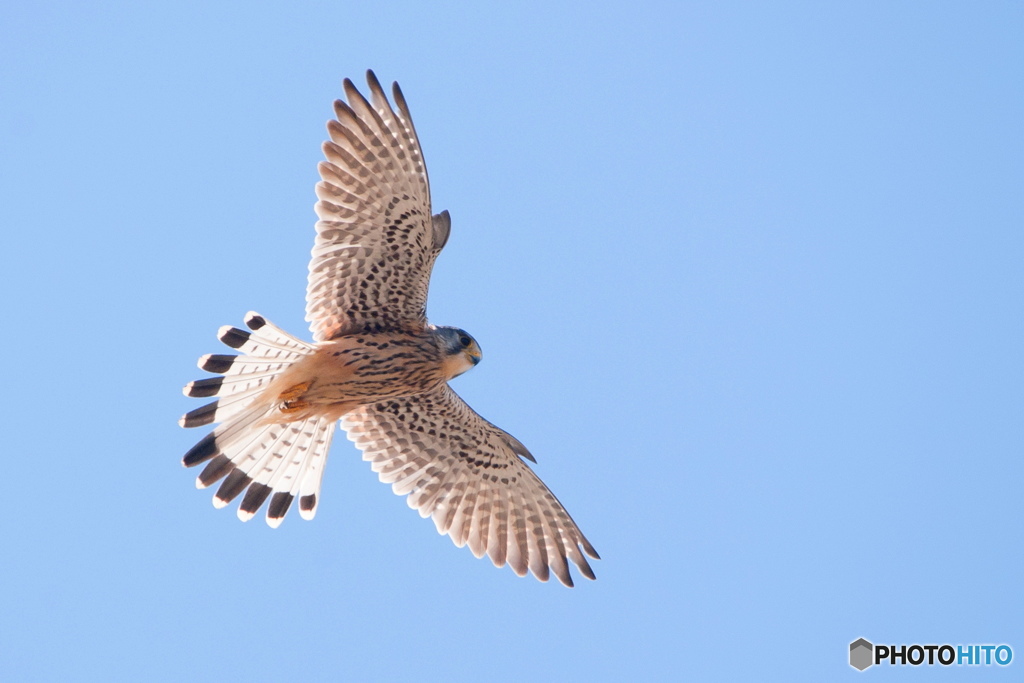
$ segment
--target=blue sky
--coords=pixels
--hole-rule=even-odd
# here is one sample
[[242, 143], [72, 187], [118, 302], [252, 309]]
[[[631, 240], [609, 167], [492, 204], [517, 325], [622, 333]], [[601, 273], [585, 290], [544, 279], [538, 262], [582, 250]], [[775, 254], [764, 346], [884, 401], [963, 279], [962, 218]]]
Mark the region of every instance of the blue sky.
[[[1024, 375], [1024, 11], [1016, 3], [515, 3], [515, 7], [424, 3], [43, 3], [6, 3], [0, 10], [0, 275], [5, 295], [5, 514], [1, 516], [0, 676], [6, 680], [721, 680], [899, 678], [908, 672], [883, 667], [859, 674], [846, 664], [848, 643], [861, 636], [877, 643], [1008, 643], [1024, 659], [1021, 583]], [[530, 446], [540, 473], [601, 553], [596, 580], [570, 589], [518, 577], [453, 546], [379, 482], [347, 439], [336, 437], [315, 521], [292, 514], [278, 530], [215, 509], [178, 462], [200, 434], [178, 428], [176, 417], [199, 404], [180, 395], [201, 354], [222, 351], [214, 332], [253, 309], [301, 337], [319, 143], [344, 76], [360, 82], [366, 67], [404, 86], [430, 169], [435, 210], [450, 209], [454, 228], [431, 281], [430, 319], [468, 329], [485, 349], [484, 363], [452, 384], [473, 407]], [[956, 677], [1013, 673], [958, 669]]]

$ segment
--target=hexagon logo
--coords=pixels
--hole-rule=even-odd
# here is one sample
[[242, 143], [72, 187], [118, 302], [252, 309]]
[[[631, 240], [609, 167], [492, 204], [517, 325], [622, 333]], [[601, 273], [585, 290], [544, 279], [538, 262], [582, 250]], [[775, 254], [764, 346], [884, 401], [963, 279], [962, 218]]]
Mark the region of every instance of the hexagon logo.
[[857, 670], [862, 671], [869, 667], [873, 664], [873, 644], [862, 637], [850, 643], [849, 664]]

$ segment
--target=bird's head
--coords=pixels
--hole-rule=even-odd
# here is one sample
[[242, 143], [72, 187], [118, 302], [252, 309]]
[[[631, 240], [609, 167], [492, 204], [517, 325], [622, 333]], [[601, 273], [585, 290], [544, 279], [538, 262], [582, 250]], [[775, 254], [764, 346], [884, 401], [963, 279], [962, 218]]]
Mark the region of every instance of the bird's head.
[[434, 331], [438, 338], [444, 355], [443, 366], [448, 380], [465, 372], [481, 361], [482, 351], [474, 338], [462, 329], [451, 327], [437, 327]]

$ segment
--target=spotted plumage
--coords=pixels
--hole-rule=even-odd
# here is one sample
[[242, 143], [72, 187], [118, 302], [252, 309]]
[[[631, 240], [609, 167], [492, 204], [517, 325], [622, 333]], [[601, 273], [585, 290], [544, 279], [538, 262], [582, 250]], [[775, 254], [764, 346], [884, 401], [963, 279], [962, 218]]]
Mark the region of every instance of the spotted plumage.
[[347, 79], [344, 84], [347, 102], [337, 101], [319, 172], [316, 236], [309, 268], [306, 315], [315, 341], [309, 344], [288, 334], [254, 312], [245, 317], [246, 330], [224, 326], [217, 337], [240, 355], [210, 354], [200, 357], [199, 367], [217, 376], [188, 383], [185, 395], [215, 400], [181, 417], [183, 428], [219, 424], [183, 457], [185, 467], [206, 464], [195, 482], [201, 489], [218, 483], [214, 506], [223, 507], [239, 497], [238, 517], [250, 520], [265, 504], [268, 524], [278, 526], [296, 499], [301, 517], [311, 519], [317, 510], [325, 464], [337, 419], [381, 479], [459, 546], [468, 545], [477, 558], [487, 554], [496, 566], [510, 565], [519, 576], [530, 572], [545, 582], [551, 573], [571, 587], [570, 560], [586, 578], [595, 578], [585, 556], [599, 557], [562, 505], [523, 461], [535, 459], [520, 441], [476, 414], [447, 384], [481, 360], [478, 343], [462, 329], [429, 325], [426, 316], [427, 289], [433, 263], [449, 238], [451, 223], [447, 211], [432, 216], [427, 171], [404, 97], [395, 83], [393, 108], [373, 73], [368, 71], [369, 101]]

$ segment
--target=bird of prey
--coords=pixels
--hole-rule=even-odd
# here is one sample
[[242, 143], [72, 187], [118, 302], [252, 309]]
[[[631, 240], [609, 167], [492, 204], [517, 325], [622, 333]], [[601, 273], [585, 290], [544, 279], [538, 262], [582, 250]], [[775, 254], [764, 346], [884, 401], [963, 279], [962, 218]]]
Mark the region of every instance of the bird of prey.
[[481, 350], [474, 338], [460, 328], [431, 325], [425, 316], [428, 285], [433, 264], [450, 236], [449, 212], [432, 215], [427, 171], [408, 107], [397, 82], [393, 86], [394, 108], [372, 71], [367, 72], [369, 100], [347, 79], [343, 82], [347, 101], [336, 100], [319, 168], [316, 236], [309, 267], [306, 314], [315, 342], [302, 342], [251, 311], [245, 318], [246, 330], [225, 326], [218, 331], [218, 338], [241, 355], [204, 354], [197, 365], [217, 376], [188, 383], [183, 392], [190, 397], [216, 397], [215, 401], [184, 415], [179, 422], [184, 428], [220, 423], [182, 458], [186, 467], [206, 463], [196, 482], [201, 489], [222, 480], [212, 502], [220, 509], [244, 493], [236, 514], [245, 522], [268, 500], [266, 522], [277, 528], [296, 497], [301, 517], [311, 519], [316, 512], [330, 443], [338, 420], [380, 478], [460, 547], [467, 544], [478, 559], [486, 553], [498, 568], [507, 564], [521, 577], [529, 571], [544, 582], [552, 572], [566, 586], [573, 586], [568, 559], [589, 579], [596, 578], [584, 554], [599, 557], [566, 510], [524, 461], [536, 461], [520, 441], [478, 415], [447, 384], [481, 360]]

